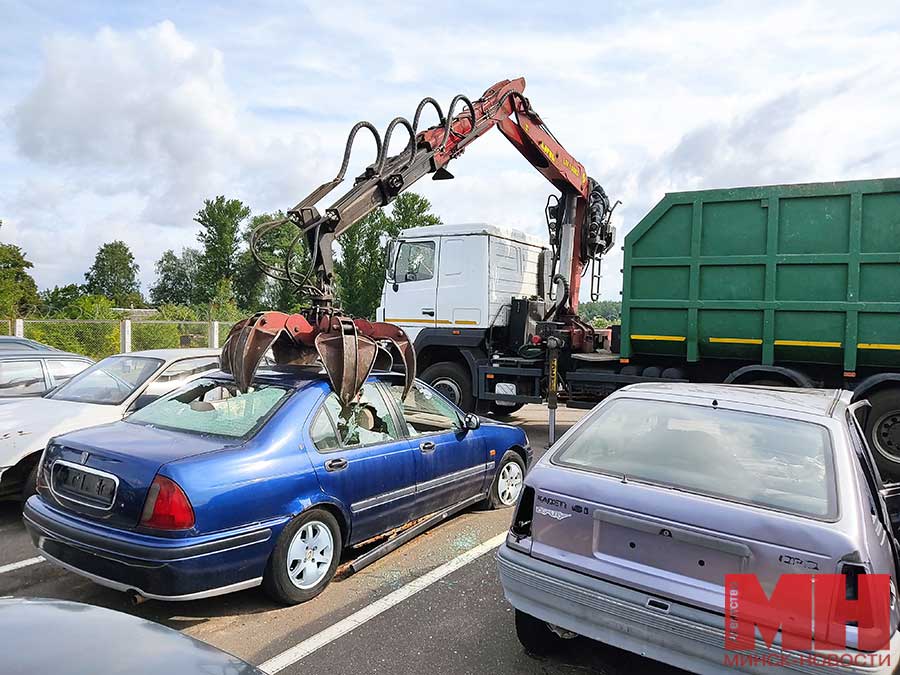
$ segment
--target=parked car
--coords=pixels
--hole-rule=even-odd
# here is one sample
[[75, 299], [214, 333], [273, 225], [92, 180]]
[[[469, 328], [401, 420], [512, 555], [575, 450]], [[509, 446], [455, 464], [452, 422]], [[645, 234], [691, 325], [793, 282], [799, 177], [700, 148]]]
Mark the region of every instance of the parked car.
[[25, 350], [0, 350], [0, 398], [37, 397], [62, 384], [92, 364], [93, 360], [84, 356], [55, 350], [51, 351]]
[[388, 374], [370, 377], [355, 402], [344, 411], [323, 375], [294, 367], [261, 368], [250, 391], [240, 394], [230, 375], [206, 375], [119, 422], [56, 437], [48, 446], [41, 465], [37, 495], [28, 500], [23, 516], [36, 546], [46, 558], [108, 587], [161, 600], [189, 600], [262, 585], [271, 597], [286, 604], [313, 599], [329, 583], [345, 549], [453, 505], [482, 501], [494, 508], [514, 505], [531, 453], [526, 435], [518, 428], [469, 416], [419, 381], [401, 403], [402, 381]]
[[9, 675], [47, 673], [58, 675], [106, 675], [126, 673], [133, 675], [158, 675], [162, 673], [185, 675], [262, 675], [262, 671], [234, 656], [180, 632], [142, 618], [100, 607], [69, 601], [27, 598], [2, 598], [0, 602], [0, 632], [9, 648], [4, 649], [2, 670]]
[[54, 352], [59, 350], [48, 345], [24, 337], [8, 336], [0, 336], [0, 351], [35, 351]]
[[108, 357], [72, 377], [42, 397], [0, 400], [0, 499], [25, 498], [34, 492], [38, 459], [51, 437], [78, 429], [117, 420], [191, 379], [218, 367], [219, 351], [210, 349], [165, 349], [142, 351]]
[[[725, 574], [752, 573], [769, 594], [783, 574], [814, 571], [847, 575], [849, 589], [858, 574], [890, 574], [892, 593], [896, 595], [895, 541], [878, 474], [848, 392], [711, 385], [655, 383], [629, 386], [610, 396], [562, 437], [530, 471], [508, 537], [498, 553], [499, 574], [506, 598], [515, 608], [517, 635], [532, 654], [554, 651], [566, 636], [582, 635], [695, 672], [722, 672], [725, 661]], [[900, 659], [899, 610], [891, 599], [890, 671]], [[758, 643], [756, 654], [767, 654], [780, 664], [780, 647]], [[856, 627], [846, 628], [852, 644]]]

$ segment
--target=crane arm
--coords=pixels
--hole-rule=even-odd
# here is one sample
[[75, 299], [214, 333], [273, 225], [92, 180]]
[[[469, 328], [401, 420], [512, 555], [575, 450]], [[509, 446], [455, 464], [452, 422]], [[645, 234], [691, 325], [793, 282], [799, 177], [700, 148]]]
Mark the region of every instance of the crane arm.
[[[453, 98], [446, 114], [430, 96], [419, 103], [411, 121], [400, 116], [390, 121], [382, 137], [372, 124], [362, 120], [352, 128], [346, 143], [342, 163], [335, 178], [319, 186], [287, 212], [287, 218], [262, 224], [251, 233], [250, 248], [257, 262], [270, 277], [290, 282], [311, 295], [313, 306], [294, 316], [274, 312], [260, 313], [234, 326], [223, 348], [223, 369], [234, 374], [240, 389], [246, 390], [261, 359], [271, 345], [277, 362], [312, 364], [318, 354], [342, 402], [347, 405], [366, 379], [380, 353], [379, 346], [402, 358], [407, 374], [407, 391], [415, 372], [415, 354], [405, 334], [396, 326], [349, 319], [333, 306], [333, 240], [377, 208], [385, 206], [425, 175], [432, 174], [435, 180], [453, 178], [446, 165], [496, 125], [523, 157], [563, 194], [552, 218], [551, 235], [556, 238], [554, 268], [559, 264], [560, 274], [553, 274], [557, 289], [554, 317], [575, 317], [580, 280], [585, 266], [611, 247], [614, 234], [609, 224], [611, 210], [604, 191], [587, 175], [583, 166], [559, 144], [524, 95], [525, 78], [497, 82], [474, 102], [461, 94]], [[352, 187], [322, 212], [315, 206], [344, 181], [355, 141], [360, 131], [372, 134], [376, 148], [376, 160], [354, 179]], [[260, 255], [260, 242], [270, 232], [288, 222], [298, 228], [282, 266], [274, 266]], [[311, 263], [302, 275], [296, 271], [299, 240], [304, 239], [311, 253]], [[390, 142], [398, 127], [409, 137], [403, 151], [389, 156]], [[420, 132], [418, 127], [426, 108], [433, 108], [439, 123]]]

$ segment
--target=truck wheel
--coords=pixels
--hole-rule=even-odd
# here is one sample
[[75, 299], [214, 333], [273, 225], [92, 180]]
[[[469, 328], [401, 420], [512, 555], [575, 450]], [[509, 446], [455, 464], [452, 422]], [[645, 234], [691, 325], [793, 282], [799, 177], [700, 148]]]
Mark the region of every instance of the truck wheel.
[[468, 413], [474, 409], [474, 400], [472, 392], [471, 378], [467, 370], [462, 366], [453, 362], [444, 362], [431, 365], [421, 374], [421, 379], [435, 389], [449, 400]]
[[496, 417], [508, 417], [517, 412], [526, 404], [523, 403], [518, 403], [511, 406], [507, 405], [501, 405], [494, 401], [490, 405], [490, 412]]
[[517, 609], [515, 609], [515, 623], [517, 637], [526, 652], [532, 655], [542, 657], [550, 656], [560, 651], [564, 640], [559, 634], [553, 631], [547, 623]]
[[894, 389], [887, 389], [874, 393], [868, 397], [871, 407], [867, 422], [866, 435], [883, 480], [887, 482], [900, 481], [900, 390]]
[[278, 539], [268, 562], [263, 579], [263, 589], [273, 600], [290, 605], [306, 602], [321, 593], [333, 577], [340, 560], [342, 548], [342, 538], [340, 528], [334, 516], [325, 510], [314, 508], [299, 515], [287, 524]]

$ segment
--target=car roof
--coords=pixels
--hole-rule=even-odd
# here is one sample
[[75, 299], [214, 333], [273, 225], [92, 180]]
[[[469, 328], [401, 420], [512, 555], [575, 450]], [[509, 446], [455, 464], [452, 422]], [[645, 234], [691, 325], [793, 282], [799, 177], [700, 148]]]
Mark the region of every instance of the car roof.
[[[34, 350], [54, 352], [61, 351], [56, 348], [39, 342], [29, 338], [14, 336], [4, 336], [0, 335], [0, 343], [7, 343], [22, 344], [24, 343], [32, 346]], [[31, 351], [28, 349], [24, 349], [24, 351]]]
[[740, 405], [765, 407], [817, 416], [832, 417], [849, 402], [850, 393], [842, 390], [738, 385], [652, 382], [631, 385], [619, 391], [639, 392], [644, 395], [662, 394], [682, 398], [687, 402], [695, 402], [699, 399], [706, 400], [714, 400]]
[[177, 349], [154, 349], [129, 352], [126, 354], [117, 354], [122, 355], [145, 357], [150, 357], [164, 360], [168, 362], [194, 357], [219, 356], [221, 352], [219, 349], [201, 348], [179, 348]]
[[[327, 381], [327, 374], [321, 367], [311, 366], [281, 365], [259, 367], [254, 376], [254, 381], [293, 387], [294, 388], [301, 388], [320, 381]], [[402, 373], [375, 371], [371, 374], [370, 379], [394, 381], [402, 382], [405, 377]], [[218, 369], [204, 375], [215, 379], [233, 381], [233, 376]]]
[[91, 361], [90, 357], [75, 353], [60, 351], [50, 351], [25, 349], [19, 350], [0, 350], [0, 360], [12, 359], [15, 360], [20, 360], [24, 358], [31, 359], [65, 359], [76, 358]]

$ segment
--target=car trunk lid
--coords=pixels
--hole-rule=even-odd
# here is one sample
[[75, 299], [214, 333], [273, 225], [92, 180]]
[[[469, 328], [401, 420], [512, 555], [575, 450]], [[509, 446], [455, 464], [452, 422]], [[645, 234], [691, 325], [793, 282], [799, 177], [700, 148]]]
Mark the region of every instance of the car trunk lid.
[[139, 524], [148, 490], [161, 467], [170, 462], [213, 451], [232, 445], [219, 437], [202, 436], [124, 422], [114, 423], [64, 435], [49, 445], [45, 457], [45, 475], [54, 499], [62, 508], [115, 527], [134, 528]]
[[846, 537], [830, 522], [810, 520], [766, 509], [752, 508], [726, 500], [569, 469], [538, 466], [528, 483], [537, 485], [531, 531], [531, 555], [546, 561], [647, 592], [648, 596], [669, 599], [723, 613], [725, 575], [741, 573], [755, 575], [761, 586], [769, 595], [783, 573], [817, 572], [834, 573], [851, 550]]

